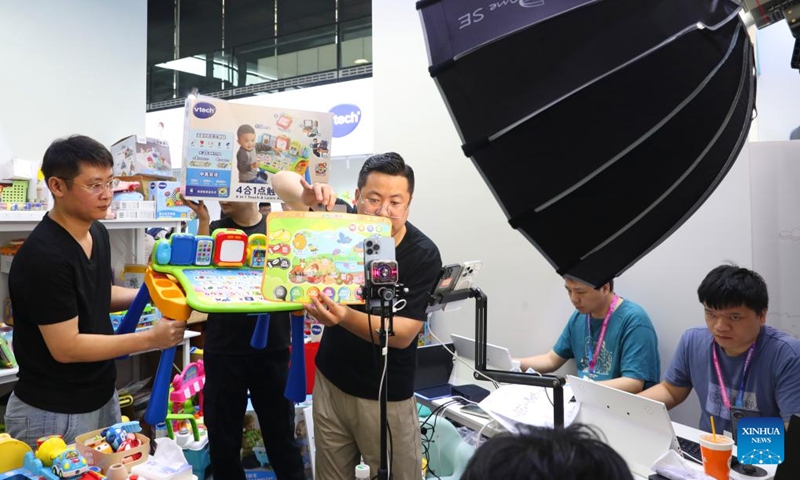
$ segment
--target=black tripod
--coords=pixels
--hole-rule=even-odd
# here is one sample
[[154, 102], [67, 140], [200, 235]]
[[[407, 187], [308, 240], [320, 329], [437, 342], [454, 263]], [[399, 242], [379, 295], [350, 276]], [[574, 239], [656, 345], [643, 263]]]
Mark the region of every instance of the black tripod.
[[381, 285], [368, 288], [367, 308], [371, 310], [375, 307], [374, 300], [379, 300], [380, 325], [377, 331], [383, 360], [379, 399], [380, 411], [380, 443], [381, 455], [379, 468], [377, 474], [377, 480], [389, 480], [389, 467], [387, 434], [388, 430], [387, 410], [388, 366], [388, 338], [394, 335], [393, 326], [394, 303], [397, 285]]

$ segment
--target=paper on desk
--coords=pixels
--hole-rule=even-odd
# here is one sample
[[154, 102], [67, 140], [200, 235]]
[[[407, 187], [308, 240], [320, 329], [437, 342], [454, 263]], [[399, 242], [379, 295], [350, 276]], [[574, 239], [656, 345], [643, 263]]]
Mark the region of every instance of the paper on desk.
[[653, 471], [670, 480], [714, 480], [714, 478], [707, 475], [703, 472], [695, 469], [694, 464], [690, 464], [683, 459], [675, 450], [669, 450], [657, 460], [652, 467]]
[[[518, 432], [518, 424], [523, 424], [553, 428], [553, 406], [551, 402], [553, 395], [547, 388], [524, 385], [509, 384], [505, 385], [494, 391], [479, 404], [481, 408], [507, 429], [514, 433]], [[564, 386], [564, 416], [565, 426], [570, 425], [577, 415], [579, 410], [579, 403], [570, 401], [573, 396], [570, 386]]]

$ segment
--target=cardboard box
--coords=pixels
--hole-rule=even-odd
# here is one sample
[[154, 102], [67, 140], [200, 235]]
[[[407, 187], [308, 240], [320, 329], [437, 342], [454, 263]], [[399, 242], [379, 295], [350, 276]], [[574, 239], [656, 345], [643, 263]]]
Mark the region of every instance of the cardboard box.
[[115, 210], [116, 217], [115, 218], [119, 220], [125, 220], [148, 219], [156, 219], [156, 212], [153, 210]]
[[[246, 480], [272, 480], [276, 478], [275, 473], [271, 468], [263, 446], [263, 440], [257, 416], [251, 404], [248, 400], [248, 405], [244, 420], [244, 429], [242, 443], [242, 464], [245, 470]], [[306, 401], [295, 405], [295, 437], [301, 447], [306, 478], [313, 478], [312, 471], [310, 441], [306, 424], [304, 410], [311, 404], [309, 396]]]
[[289, 170], [308, 177], [311, 183], [329, 182], [330, 159], [329, 155], [333, 129], [333, 114], [326, 112], [312, 112], [232, 103], [212, 97], [200, 97], [186, 102], [183, 157], [182, 182], [186, 187], [187, 198], [194, 200], [212, 199], [231, 201], [278, 201], [270, 182], [272, 175], [278, 171]]
[[161, 178], [173, 178], [169, 147], [166, 141], [153, 138], [132, 135], [116, 142], [110, 149], [114, 160], [114, 166], [113, 171], [115, 176], [149, 175]]
[[0, 179], [34, 180], [34, 168], [31, 161], [17, 158], [13, 158], [11, 159], [0, 162]]
[[151, 200], [138, 201], [132, 200], [124, 201], [112, 201], [110, 208], [116, 211], [124, 210], [141, 211], [151, 211], [155, 214], [156, 206], [155, 201]]
[[155, 212], [156, 218], [176, 218], [190, 220], [195, 218], [195, 214], [189, 207], [185, 205], [179, 194], [180, 192], [180, 183], [176, 181], [157, 180], [149, 182], [148, 189], [148, 198], [155, 202]]

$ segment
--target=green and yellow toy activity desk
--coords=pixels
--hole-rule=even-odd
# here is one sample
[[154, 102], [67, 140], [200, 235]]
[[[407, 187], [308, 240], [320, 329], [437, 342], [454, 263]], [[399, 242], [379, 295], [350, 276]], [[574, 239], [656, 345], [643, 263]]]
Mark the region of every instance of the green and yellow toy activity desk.
[[[152, 261], [145, 274], [145, 282], [128, 314], [137, 318], [149, 297], [166, 317], [181, 321], [188, 320], [192, 310], [208, 313], [242, 313], [259, 315], [251, 344], [255, 348], [262, 349], [266, 346], [270, 312], [288, 311], [292, 313], [292, 361], [285, 395], [297, 403], [305, 399], [304, 319], [302, 308], [312, 297], [323, 294], [341, 303], [364, 303], [360, 293], [364, 282], [363, 240], [375, 235], [390, 236], [391, 223], [384, 217], [348, 214], [337, 212], [274, 212], [269, 215], [267, 222], [269, 234], [254, 234], [248, 237], [239, 229], [217, 229], [209, 237], [178, 233], [155, 242]], [[174, 347], [162, 353], [145, 419], [151, 426], [163, 422], [167, 412], [167, 397], [175, 351]], [[129, 319], [125, 317], [118, 331], [124, 334], [128, 329]]]

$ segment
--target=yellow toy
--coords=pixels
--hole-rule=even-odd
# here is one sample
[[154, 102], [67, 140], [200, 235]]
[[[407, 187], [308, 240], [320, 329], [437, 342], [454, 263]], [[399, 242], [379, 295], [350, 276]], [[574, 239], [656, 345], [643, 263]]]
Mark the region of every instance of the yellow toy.
[[248, 237], [247, 258], [247, 263], [250, 268], [262, 268], [265, 266], [267, 253], [267, 238], [265, 234], [257, 234], [252, 234]]
[[54, 458], [68, 447], [62, 438], [57, 436], [52, 436], [40, 444], [35, 454], [36, 458], [40, 460], [45, 467], [52, 467]]
[[0, 434], [0, 472], [6, 472], [23, 467], [23, 459], [26, 453], [32, 453], [32, 449], [25, 443], [12, 438], [6, 433]]

